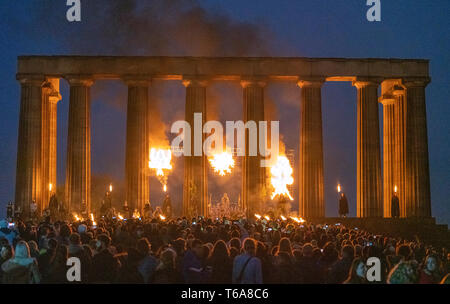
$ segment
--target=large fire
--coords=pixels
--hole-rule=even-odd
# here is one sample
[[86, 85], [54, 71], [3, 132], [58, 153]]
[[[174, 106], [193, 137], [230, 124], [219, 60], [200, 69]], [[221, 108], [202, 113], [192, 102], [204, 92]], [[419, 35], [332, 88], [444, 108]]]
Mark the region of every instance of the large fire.
[[235, 164], [232, 154], [228, 152], [221, 152], [223, 153], [214, 154], [211, 158], [210, 156], [209, 161], [211, 165], [214, 170], [214, 172], [217, 172], [222, 176], [226, 175], [227, 173], [231, 173], [231, 169], [234, 168], [234, 164]]
[[159, 180], [163, 186], [163, 191], [166, 192], [167, 190], [167, 175], [165, 175], [164, 170], [172, 170], [171, 159], [172, 155], [170, 149], [163, 149], [151, 148], [150, 153], [149, 169], [156, 169], [156, 174]]
[[278, 156], [276, 163], [272, 166], [270, 171], [272, 176], [271, 179], [271, 183], [274, 189], [272, 195], [272, 199], [278, 195], [288, 197], [291, 201], [293, 198], [287, 189], [287, 185], [293, 184], [294, 180], [292, 176], [293, 170], [291, 166], [287, 157], [285, 156]]
[[149, 168], [157, 170], [156, 171], [157, 176], [164, 176], [164, 171], [162, 170], [170, 170], [172, 169], [171, 160], [171, 150], [169, 149], [161, 149], [151, 148], [150, 153], [150, 155]]

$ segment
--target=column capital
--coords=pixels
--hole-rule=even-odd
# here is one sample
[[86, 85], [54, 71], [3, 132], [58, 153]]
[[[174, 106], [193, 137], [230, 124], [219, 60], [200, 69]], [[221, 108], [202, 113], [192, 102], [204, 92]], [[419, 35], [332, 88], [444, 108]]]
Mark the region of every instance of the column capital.
[[379, 103], [383, 104], [384, 105], [391, 105], [395, 103], [396, 99], [396, 97], [392, 94], [384, 94], [378, 98]]
[[371, 87], [369, 86], [377, 87], [380, 85], [383, 80], [383, 78], [373, 77], [356, 77], [354, 81], [351, 84], [359, 89], [360, 88]]
[[90, 87], [94, 82], [94, 80], [92, 76], [90, 75], [65, 75], [64, 78], [68, 81], [71, 86], [85, 86]]
[[258, 76], [241, 76], [241, 78], [240, 83], [243, 88], [252, 87], [260, 87], [262, 88], [266, 86], [267, 84], [267, 79], [266, 77]]
[[152, 77], [151, 76], [131, 75], [125, 75], [121, 77], [122, 81], [128, 86], [143, 87], [147, 87], [150, 85]]
[[431, 80], [431, 78], [429, 77], [405, 77], [407, 78], [402, 78], [402, 83], [406, 88], [417, 87], [426, 87]]
[[43, 91], [43, 93], [47, 95], [48, 99], [49, 102], [52, 103], [56, 104], [58, 101], [62, 99], [62, 97], [60, 93], [56, 90], [51, 82], [46, 81], [43, 85], [42, 87]]
[[183, 75], [183, 77], [182, 82], [185, 87], [205, 87], [209, 84], [209, 80], [207, 77], [200, 75]]
[[321, 88], [324, 82], [325, 82], [325, 78], [321, 77], [308, 77], [306, 78], [302, 77], [304, 78], [299, 79], [297, 83], [297, 84], [300, 88], [307, 87]]
[[16, 78], [21, 84], [27, 84], [39, 86], [42, 86], [46, 80], [46, 79], [45, 75], [37, 74], [18, 74], [17, 73]]

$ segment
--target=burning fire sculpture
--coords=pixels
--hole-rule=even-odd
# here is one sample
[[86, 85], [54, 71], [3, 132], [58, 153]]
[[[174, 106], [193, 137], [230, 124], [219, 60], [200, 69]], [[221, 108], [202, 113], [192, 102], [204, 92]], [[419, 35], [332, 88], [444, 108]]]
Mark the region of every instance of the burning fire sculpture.
[[209, 161], [214, 170], [214, 172], [218, 172], [220, 176], [223, 176], [227, 174], [227, 173], [231, 173], [231, 169], [234, 168], [234, 164], [235, 164], [232, 154], [227, 152], [221, 152], [223, 153], [215, 154], [209, 158]]
[[151, 148], [150, 153], [149, 169], [156, 169], [156, 175], [163, 186], [163, 191], [166, 192], [167, 190], [167, 175], [164, 174], [164, 170], [172, 170], [171, 159], [172, 155], [170, 149], [161, 149]]
[[288, 188], [287, 190], [287, 185], [293, 184], [294, 180], [292, 176], [293, 170], [291, 166], [287, 157], [285, 156], [278, 156], [277, 161], [271, 168], [270, 172], [272, 176], [271, 179], [271, 183], [274, 189], [272, 195], [272, 199], [278, 195], [288, 197], [291, 201], [293, 198], [290, 194]]

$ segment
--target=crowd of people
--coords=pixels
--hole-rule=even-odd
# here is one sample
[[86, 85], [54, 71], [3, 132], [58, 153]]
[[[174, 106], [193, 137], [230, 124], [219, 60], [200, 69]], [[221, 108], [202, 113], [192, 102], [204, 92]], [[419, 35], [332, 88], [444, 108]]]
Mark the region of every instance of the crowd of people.
[[[54, 222], [48, 217], [40, 223], [25, 222], [17, 218], [13, 224], [0, 220], [0, 279], [2, 283], [69, 283], [66, 275], [68, 271], [67, 261], [69, 257], [79, 257], [81, 268], [81, 283], [248, 283], [329, 283], [342, 284], [387, 283], [450, 283], [450, 254], [447, 248], [435, 248], [419, 241], [372, 234], [361, 229], [345, 227], [339, 223], [331, 226], [297, 222], [291, 219], [253, 220], [210, 219], [198, 218], [136, 219], [98, 218], [95, 223], [90, 219], [71, 222], [58, 221]], [[368, 267], [366, 260], [374, 256], [380, 260], [380, 280], [372, 282], [367, 275]]]

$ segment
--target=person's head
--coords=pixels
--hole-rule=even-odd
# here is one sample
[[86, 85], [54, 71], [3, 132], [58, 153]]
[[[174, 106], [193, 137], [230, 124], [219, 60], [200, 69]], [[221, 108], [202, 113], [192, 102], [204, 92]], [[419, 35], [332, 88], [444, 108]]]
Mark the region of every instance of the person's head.
[[176, 253], [173, 249], [169, 248], [167, 248], [163, 250], [160, 255], [160, 261], [164, 266], [165, 267], [175, 269], [175, 265]]
[[222, 261], [225, 259], [229, 258], [229, 251], [226, 244], [223, 240], [218, 240], [213, 247], [211, 256], [214, 260], [218, 261]]
[[401, 245], [397, 248], [397, 255], [398, 255], [402, 257], [402, 259], [406, 260], [410, 257], [411, 253], [411, 250], [409, 245], [405, 244]]
[[289, 239], [285, 237], [281, 238], [281, 239], [279, 243], [279, 252], [285, 252], [289, 254], [293, 254], [292, 253], [291, 243]]
[[351, 259], [352, 261], [355, 255], [355, 251], [353, 247], [354, 246], [349, 245], [345, 245], [341, 250], [342, 258], [347, 259]]
[[349, 281], [356, 280], [366, 280], [367, 267], [364, 260], [361, 258], [355, 258], [353, 261], [349, 271], [349, 275], [348, 279]]
[[313, 253], [313, 247], [310, 243], [306, 243], [303, 247], [302, 249], [303, 253], [303, 256], [308, 257], [312, 257]]
[[4, 229], [8, 228], [8, 222], [5, 220], [0, 220], [0, 229]]
[[417, 283], [418, 279], [417, 264], [415, 261], [402, 261], [395, 266], [390, 272], [387, 279], [387, 284], [412, 284]]
[[197, 257], [202, 258], [204, 251], [202, 241], [201, 241], [198, 239], [194, 239], [191, 244], [191, 248], [193, 252], [194, 252]]
[[151, 249], [151, 245], [148, 240], [148, 239], [144, 237], [144, 238], [139, 239], [137, 243], [137, 249], [140, 254], [144, 256], [148, 255], [150, 253]]
[[240, 250], [241, 246], [241, 242], [239, 238], [232, 238], [230, 241], [230, 247], [235, 248], [239, 250]]
[[425, 263], [424, 268], [429, 272], [433, 273], [439, 271], [439, 264], [437, 256], [433, 254], [429, 254], [425, 259]]
[[68, 249], [66, 245], [62, 244], [61, 244], [57, 246], [55, 255], [55, 259], [61, 263], [66, 263], [68, 258]]
[[21, 259], [30, 258], [30, 250], [28, 244], [24, 241], [19, 241], [16, 246], [15, 249], [15, 253], [14, 258]]
[[210, 246], [207, 244], [203, 244], [202, 247], [202, 253], [201, 258], [203, 259], [207, 259], [210, 255]]
[[96, 243], [96, 248], [99, 252], [100, 251], [104, 249], [106, 249], [109, 247], [111, 240], [109, 236], [105, 234], [102, 234], [98, 235]]
[[177, 255], [182, 256], [184, 253], [186, 249], [186, 241], [180, 237], [172, 242], [172, 246], [174, 249]]
[[80, 224], [77, 229], [77, 230], [79, 234], [83, 234], [86, 233], [87, 229], [87, 226], [84, 224]]
[[77, 233], [72, 233], [69, 237], [69, 241], [71, 245], [80, 245], [81, 243], [81, 238], [79, 234]]
[[254, 239], [250, 238], [246, 238], [243, 243], [243, 248], [244, 252], [251, 255], [255, 255], [256, 253], [256, 243]]
[[28, 245], [30, 249], [30, 252], [36, 252], [38, 251], [38, 247], [37, 243], [33, 240], [31, 240], [27, 242]]
[[53, 238], [52, 238], [48, 240], [48, 249], [51, 250], [55, 250], [58, 244], [57, 240], [56, 240]]
[[1, 257], [4, 261], [9, 259], [13, 257], [14, 255], [14, 251], [12, 246], [8, 244], [7, 244], [3, 246], [0, 253]]
[[60, 236], [64, 238], [69, 237], [72, 232], [70, 226], [66, 224], [62, 224], [60, 228], [60, 231], [59, 232]]

